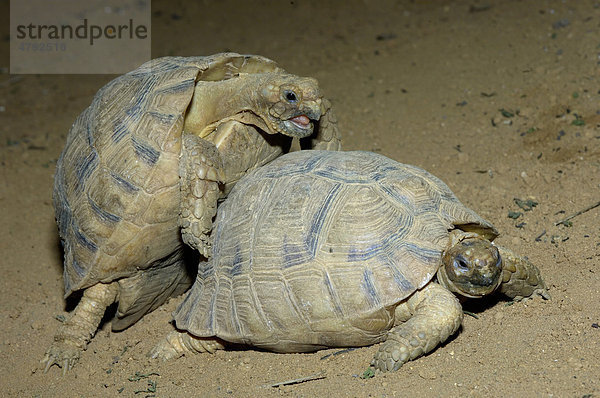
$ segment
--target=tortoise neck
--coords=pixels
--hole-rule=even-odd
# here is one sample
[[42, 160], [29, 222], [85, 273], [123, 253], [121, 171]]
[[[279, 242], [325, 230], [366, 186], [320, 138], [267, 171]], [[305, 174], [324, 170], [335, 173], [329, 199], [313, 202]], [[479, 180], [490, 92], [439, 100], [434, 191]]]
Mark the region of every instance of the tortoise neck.
[[247, 110], [256, 110], [259, 105], [258, 94], [262, 81], [257, 75], [252, 75], [252, 78], [247, 78], [251, 75], [240, 75], [241, 76], [221, 81], [199, 81], [196, 85], [193, 96], [185, 117], [184, 124], [184, 131], [195, 135], [204, 136], [209, 134], [203, 131], [209, 126], [223, 119]]

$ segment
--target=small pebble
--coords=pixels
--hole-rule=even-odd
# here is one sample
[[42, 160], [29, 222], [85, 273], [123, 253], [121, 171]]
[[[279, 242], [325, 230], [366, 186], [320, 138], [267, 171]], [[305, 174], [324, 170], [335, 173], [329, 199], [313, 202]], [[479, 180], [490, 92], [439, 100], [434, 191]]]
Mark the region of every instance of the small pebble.
[[437, 374], [433, 371], [425, 369], [421, 369], [418, 373], [419, 377], [420, 377], [426, 380], [434, 380], [437, 378]]
[[33, 330], [40, 330], [44, 328], [44, 322], [43, 322], [40, 320], [33, 320], [30, 325]]
[[555, 29], [558, 29], [566, 27], [569, 25], [570, 25], [570, 21], [568, 19], [564, 18], [565, 19], [561, 19], [553, 23], [552, 27]]

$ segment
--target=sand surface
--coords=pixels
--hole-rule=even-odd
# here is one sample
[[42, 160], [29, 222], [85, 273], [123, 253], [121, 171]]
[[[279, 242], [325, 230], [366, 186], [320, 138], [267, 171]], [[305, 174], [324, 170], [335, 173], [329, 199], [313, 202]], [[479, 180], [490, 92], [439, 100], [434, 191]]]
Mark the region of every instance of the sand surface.
[[[2, 1], [0, 100], [0, 203], [3, 225], [0, 229], [0, 386], [0, 395], [15, 397], [184, 397], [188, 396], [399, 397], [407, 396], [476, 397], [600, 397], [600, 207], [582, 213], [565, 225], [555, 223], [600, 201], [600, 3], [596, 1], [374, 1], [324, 2], [299, 0], [271, 2], [211, 1], [193, 2], [153, 0], [152, 55], [206, 55], [226, 50], [264, 55], [275, 60], [292, 73], [315, 76], [336, 108], [345, 149], [371, 150], [426, 169], [443, 179], [464, 203], [495, 224], [502, 234], [497, 240], [539, 265], [554, 299], [511, 303], [494, 298], [465, 305], [479, 318], [466, 316], [461, 331], [442, 347], [394, 372], [365, 380], [360, 377], [378, 347], [367, 347], [323, 358], [337, 349], [308, 354], [278, 354], [248, 349], [185, 357], [164, 364], [146, 358], [146, 352], [171, 328], [170, 315], [181, 299], [174, 299], [122, 333], [111, 333], [109, 320], [103, 324], [74, 370], [64, 376], [56, 366], [44, 375], [40, 363], [62, 316], [70, 316], [63, 295], [62, 262], [51, 197], [54, 168], [70, 125], [112, 75], [8, 75], [8, 1]], [[273, 388], [265, 385], [322, 373], [322, 379]], [[529, 212], [519, 208], [514, 198], [538, 202]], [[508, 217], [510, 211], [523, 213], [516, 219]]]

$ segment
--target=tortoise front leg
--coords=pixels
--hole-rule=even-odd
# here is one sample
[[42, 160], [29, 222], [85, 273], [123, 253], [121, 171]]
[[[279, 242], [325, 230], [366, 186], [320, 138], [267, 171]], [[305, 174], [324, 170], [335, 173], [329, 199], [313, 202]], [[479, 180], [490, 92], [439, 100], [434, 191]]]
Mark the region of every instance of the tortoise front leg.
[[524, 258], [517, 255], [509, 249], [497, 246], [503, 261], [502, 274], [502, 281], [499, 290], [507, 296], [515, 300], [519, 300], [530, 297], [537, 294], [545, 299], [550, 299], [551, 297], [545, 284], [537, 267]]
[[152, 358], [157, 359], [168, 360], [180, 357], [186, 353], [202, 353], [204, 352], [213, 353], [217, 350], [224, 349], [224, 342], [217, 338], [202, 338], [196, 337], [188, 333], [175, 330], [170, 333], [147, 354]]
[[222, 160], [215, 145], [197, 136], [184, 133], [183, 138], [182, 156], [180, 162], [181, 193], [180, 222], [183, 242], [198, 250], [205, 257], [209, 258], [211, 245], [209, 236], [212, 229], [212, 222], [217, 210], [217, 203], [220, 193], [219, 185], [224, 179], [222, 175]]
[[371, 363], [372, 366], [381, 371], [396, 371], [409, 360], [413, 360], [432, 350], [458, 330], [463, 318], [462, 308], [457, 298], [449, 291], [437, 283], [431, 282], [423, 289], [414, 293], [411, 298], [397, 307], [395, 312], [396, 322], [408, 319], [404, 322], [399, 324], [389, 331], [385, 342], [380, 345], [379, 349]]
[[41, 363], [45, 364], [44, 373], [55, 363], [62, 368], [63, 374], [72, 369], [75, 364], [79, 359], [81, 351], [85, 350], [87, 345], [97, 330], [99, 324], [108, 306], [115, 302], [118, 294], [118, 283], [114, 282], [110, 284], [99, 283], [86, 289], [71, 318], [63, 323], [54, 337], [54, 342], [46, 352], [45, 356]]
[[323, 97], [321, 105], [321, 118], [319, 119], [318, 130], [316, 133], [305, 139], [301, 139], [301, 145], [303, 149], [329, 150], [333, 151], [337, 151], [341, 150], [341, 135], [337, 126], [337, 119], [333, 111], [330, 101]]

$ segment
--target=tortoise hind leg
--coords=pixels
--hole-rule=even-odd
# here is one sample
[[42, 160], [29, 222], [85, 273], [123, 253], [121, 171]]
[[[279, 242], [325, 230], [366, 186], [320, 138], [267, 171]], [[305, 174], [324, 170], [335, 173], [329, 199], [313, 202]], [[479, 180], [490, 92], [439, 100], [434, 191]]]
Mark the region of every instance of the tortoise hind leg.
[[181, 356], [187, 353], [202, 353], [204, 352], [213, 353], [217, 350], [224, 349], [224, 342], [217, 338], [201, 338], [193, 336], [188, 333], [175, 330], [171, 332], [147, 354], [148, 356], [154, 359], [170, 360]]
[[530, 297], [537, 294], [545, 299], [550, 299], [551, 297], [545, 284], [537, 267], [524, 258], [517, 255], [510, 250], [499, 246], [497, 246], [503, 261], [502, 274], [502, 281], [499, 290], [507, 296], [515, 300], [519, 300]]
[[151, 264], [147, 269], [127, 278], [123, 278], [118, 281], [120, 288], [119, 303], [117, 317], [112, 320], [112, 331], [119, 331], [123, 330], [134, 324], [146, 314], [152, 311], [164, 303], [171, 297], [175, 297], [185, 292], [192, 284], [195, 279], [195, 270], [199, 261], [197, 252], [187, 248], [181, 247], [168, 256]]
[[107, 307], [116, 301], [118, 290], [118, 284], [114, 282], [110, 284], [99, 283], [86, 289], [71, 318], [63, 323], [54, 337], [54, 342], [46, 352], [45, 356], [42, 362], [45, 366], [44, 370], [45, 374], [54, 363], [63, 368], [63, 375], [73, 367], [79, 358], [81, 351], [85, 350], [87, 345], [95, 333]]
[[[437, 283], [431, 282], [423, 289], [415, 292], [407, 302], [400, 304], [396, 309], [396, 326], [389, 331], [385, 342], [380, 345], [379, 350], [370, 364], [380, 371], [396, 371], [407, 361], [413, 360], [432, 350], [458, 330], [463, 318], [462, 308], [457, 298], [449, 291]], [[398, 321], [402, 321], [407, 318], [405, 322], [398, 324]]]

